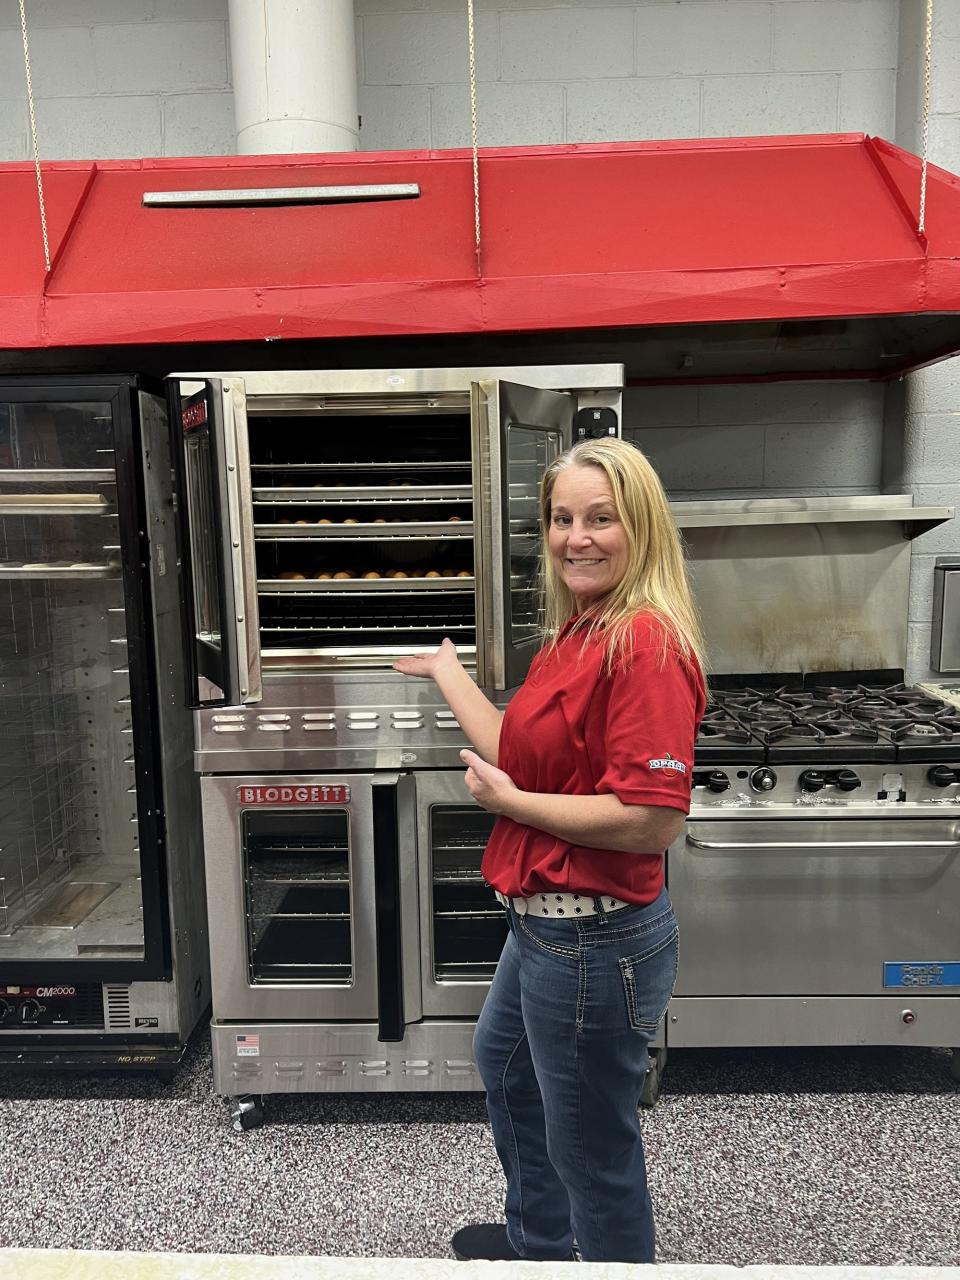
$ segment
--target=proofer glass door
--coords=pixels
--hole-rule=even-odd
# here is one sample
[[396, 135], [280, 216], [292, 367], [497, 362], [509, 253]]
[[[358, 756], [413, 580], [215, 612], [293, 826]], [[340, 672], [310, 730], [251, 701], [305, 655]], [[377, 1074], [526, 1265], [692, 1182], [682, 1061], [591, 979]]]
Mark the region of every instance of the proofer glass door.
[[668, 884], [683, 938], [676, 996], [725, 996], [884, 995], [885, 964], [958, 959], [956, 903], [960, 894], [960, 821], [954, 818], [897, 820], [892, 812], [878, 819], [743, 821], [690, 821], [667, 855]]
[[474, 507], [480, 514], [477, 603], [482, 644], [478, 642], [478, 682], [486, 688], [507, 689], [519, 686], [542, 641], [539, 595], [540, 540], [538, 506], [540, 484], [547, 467], [571, 442], [576, 402], [574, 396], [495, 380], [483, 380], [472, 385], [471, 402], [474, 433]]
[[162, 975], [165, 970], [164, 912], [160, 898], [161, 830], [158, 820], [158, 781], [151, 713], [153, 674], [147, 583], [143, 571], [140, 455], [129, 387], [74, 385], [60, 392], [23, 386], [0, 384], [0, 921], [0, 979], [6, 982]]
[[261, 696], [256, 588], [249, 492], [249, 468], [246, 451], [246, 410], [242, 379], [223, 379], [200, 383], [171, 380], [171, 415], [180, 426], [180, 448], [174, 452], [178, 468], [178, 487], [184, 498], [180, 510], [185, 638], [193, 662], [188, 664], [189, 702], [195, 706], [256, 702]]
[[338, 1018], [376, 1020], [378, 1015], [375, 836], [375, 791], [396, 782], [396, 777], [352, 774], [331, 776], [204, 777], [201, 782], [208, 898], [211, 903], [210, 932], [214, 1016], [217, 1020], [288, 1019], [320, 1021]]
[[420, 883], [422, 966], [422, 1008], [425, 1016], [471, 1016], [479, 1014], [508, 932], [505, 911], [482, 877], [479, 864], [496, 817], [479, 808], [465, 787], [462, 771], [417, 775], [418, 847], [420, 851]]

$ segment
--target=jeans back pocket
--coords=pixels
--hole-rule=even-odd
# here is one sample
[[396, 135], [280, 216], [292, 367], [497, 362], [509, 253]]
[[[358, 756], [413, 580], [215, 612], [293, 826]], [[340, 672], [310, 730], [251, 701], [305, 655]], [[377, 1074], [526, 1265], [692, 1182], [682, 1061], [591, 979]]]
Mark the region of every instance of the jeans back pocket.
[[679, 952], [678, 941], [678, 930], [677, 926], [666, 936], [637, 954], [619, 958], [619, 963], [629, 1019], [632, 1028], [648, 1037], [652, 1037], [669, 1004], [677, 974]]

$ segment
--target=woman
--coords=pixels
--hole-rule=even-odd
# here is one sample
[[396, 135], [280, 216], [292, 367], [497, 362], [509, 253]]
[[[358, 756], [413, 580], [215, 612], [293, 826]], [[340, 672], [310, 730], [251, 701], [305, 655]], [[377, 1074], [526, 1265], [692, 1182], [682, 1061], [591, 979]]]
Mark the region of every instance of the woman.
[[507, 910], [510, 931], [475, 1033], [474, 1046], [498, 1154], [506, 1177], [505, 1223], [464, 1227], [452, 1239], [458, 1258], [557, 1260], [574, 1257], [574, 1241], [585, 1260], [654, 1262], [655, 1236], [637, 1108], [648, 1060], [647, 1048], [670, 999], [677, 968], [677, 926], [664, 885], [663, 852], [680, 832], [689, 806], [694, 737], [705, 703], [699, 630], [685, 574], [681, 544], [661, 483], [640, 451], [620, 440], [579, 443], [549, 466], [541, 490], [547, 642], [503, 715], [466, 674], [449, 639], [436, 652], [400, 660], [397, 671], [434, 680], [476, 750], [462, 751], [468, 788], [480, 806], [498, 815], [481, 868]]

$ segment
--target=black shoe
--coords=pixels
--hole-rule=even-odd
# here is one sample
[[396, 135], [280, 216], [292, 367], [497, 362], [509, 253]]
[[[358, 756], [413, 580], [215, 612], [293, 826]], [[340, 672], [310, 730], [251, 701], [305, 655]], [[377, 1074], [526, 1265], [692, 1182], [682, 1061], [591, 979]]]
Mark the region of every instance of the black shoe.
[[[523, 1260], [510, 1243], [507, 1233], [506, 1225], [501, 1223], [489, 1223], [466, 1226], [457, 1231], [450, 1242], [457, 1260], [517, 1261]], [[558, 1261], [576, 1261], [576, 1255], [572, 1252], [562, 1258], [552, 1259]]]

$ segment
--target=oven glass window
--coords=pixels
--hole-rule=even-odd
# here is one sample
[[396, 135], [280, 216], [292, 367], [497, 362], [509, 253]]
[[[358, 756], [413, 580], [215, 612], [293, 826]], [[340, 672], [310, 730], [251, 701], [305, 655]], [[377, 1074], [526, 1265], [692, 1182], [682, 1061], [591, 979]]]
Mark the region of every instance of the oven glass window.
[[510, 641], [514, 647], [527, 645], [536, 638], [540, 624], [538, 609], [540, 554], [540, 541], [538, 510], [540, 482], [546, 469], [561, 451], [561, 436], [557, 433], [510, 424], [507, 431], [507, 469], [509, 489], [508, 519], [509, 523], [508, 541], [510, 582], [509, 593]]
[[245, 857], [245, 902], [250, 983], [304, 983], [324, 985], [349, 985], [354, 977], [351, 918], [349, 819], [346, 809], [323, 809], [299, 813], [247, 812], [242, 816]]
[[190, 519], [191, 562], [193, 573], [193, 588], [197, 638], [219, 651], [221, 644], [221, 611], [217, 567], [217, 550], [214, 517], [214, 472], [209, 429], [205, 427], [189, 433], [185, 438], [186, 493]]
[[435, 981], [491, 980], [506, 937], [507, 927], [504, 910], [480, 873], [480, 861], [496, 817], [473, 806], [436, 805], [431, 808], [430, 828], [433, 876], [433, 964]]

